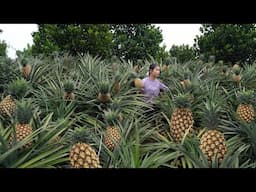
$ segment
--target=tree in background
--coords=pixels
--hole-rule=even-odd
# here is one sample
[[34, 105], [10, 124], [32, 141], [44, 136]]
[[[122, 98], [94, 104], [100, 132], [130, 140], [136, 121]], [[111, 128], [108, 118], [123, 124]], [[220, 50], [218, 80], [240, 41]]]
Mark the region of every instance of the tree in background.
[[129, 60], [136, 61], [139, 59], [145, 59], [149, 58], [149, 55], [155, 58], [159, 58], [159, 55], [164, 53], [164, 50], [160, 47], [160, 43], [163, 41], [163, 37], [160, 28], [150, 24], [116, 24], [111, 26], [113, 34], [113, 45], [112, 54], [124, 59]]
[[174, 45], [173, 45], [169, 51], [170, 56], [172, 57], [176, 57], [178, 62], [181, 63], [183, 63], [187, 61], [195, 59], [196, 55], [195, 49], [193, 47], [189, 47], [189, 45], [184, 45], [184, 44], [180, 46]]
[[59, 52], [66, 51], [73, 55], [88, 53], [95, 56], [97, 55], [103, 57], [109, 57], [112, 43], [112, 35], [110, 31], [110, 26], [106, 24], [40, 24], [38, 32], [32, 33], [34, 45], [32, 47], [32, 51], [33, 55], [42, 53], [47, 54], [57, 51]]
[[256, 32], [254, 24], [203, 24], [200, 28], [202, 35], [200, 36], [196, 36], [195, 43], [194, 45], [197, 51], [197, 54], [204, 54], [207, 58], [211, 55], [215, 55], [217, 61], [222, 60], [225, 62], [246, 62], [250, 63], [255, 60], [256, 56], [255, 52], [256, 44]]
[[[5, 41], [0, 40], [0, 56], [6, 57], [7, 55], [7, 45]], [[1, 30], [0, 28], [0, 35], [3, 31], [2, 28]]]

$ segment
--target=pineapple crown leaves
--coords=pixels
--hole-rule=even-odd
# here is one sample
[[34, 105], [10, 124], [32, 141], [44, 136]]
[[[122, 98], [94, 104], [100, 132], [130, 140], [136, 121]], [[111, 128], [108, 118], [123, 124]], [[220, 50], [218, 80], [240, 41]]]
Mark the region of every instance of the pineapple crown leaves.
[[239, 75], [241, 71], [241, 69], [239, 68], [236, 68], [232, 69], [232, 71], [235, 75]]
[[23, 67], [27, 65], [27, 61], [24, 57], [21, 61], [22, 62], [20, 62]]
[[104, 118], [107, 124], [111, 126], [113, 126], [117, 120], [118, 118], [118, 114], [119, 114], [117, 110], [107, 109], [109, 110], [105, 110], [103, 111], [104, 115]]
[[143, 60], [142, 59], [138, 59], [137, 61], [137, 65], [140, 67], [144, 66], [143, 65]]
[[204, 103], [204, 107], [205, 107], [202, 111], [203, 115], [202, 124], [203, 126], [208, 128], [209, 129], [215, 129], [219, 126], [220, 120], [220, 113], [222, 109], [220, 105], [212, 100], [208, 100]]
[[121, 105], [122, 101], [121, 103], [122, 100], [119, 98], [114, 98], [112, 101], [111, 106], [110, 106], [112, 110], [121, 110]]
[[18, 79], [10, 83], [8, 87], [9, 93], [12, 96], [16, 99], [20, 99], [25, 96], [26, 93], [28, 89], [28, 84], [26, 80], [24, 79]]
[[101, 81], [99, 84], [99, 89], [100, 93], [105, 94], [109, 93], [110, 91], [110, 86], [108, 81]]
[[244, 104], [254, 104], [255, 102], [255, 91], [251, 90], [247, 90], [247, 91], [244, 90], [242, 91], [237, 92], [237, 98], [239, 102], [239, 103]]
[[174, 103], [177, 108], [189, 108], [191, 104], [191, 95], [187, 93], [185, 94], [181, 94], [180, 92], [174, 99]]
[[70, 93], [74, 90], [74, 84], [71, 80], [67, 80], [64, 84], [64, 88], [65, 92]]
[[119, 82], [121, 79], [121, 74], [120, 73], [116, 73], [115, 77], [114, 75], [114, 80], [115, 82]]
[[111, 62], [114, 63], [118, 63], [120, 61], [118, 57], [115, 55], [114, 54], [111, 58]]
[[30, 101], [20, 100], [22, 101], [17, 102], [16, 115], [17, 120], [19, 124], [29, 124], [30, 121], [33, 115], [32, 106]]
[[80, 142], [82, 143], [86, 143], [90, 141], [91, 138], [89, 130], [88, 130], [84, 127], [76, 127], [73, 131], [71, 135], [71, 142], [72, 144]]

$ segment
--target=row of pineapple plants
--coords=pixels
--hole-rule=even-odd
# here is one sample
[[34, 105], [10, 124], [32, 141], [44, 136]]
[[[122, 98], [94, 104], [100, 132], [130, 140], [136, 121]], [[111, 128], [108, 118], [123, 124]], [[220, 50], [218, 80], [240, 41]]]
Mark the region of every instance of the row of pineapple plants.
[[[143, 97], [140, 93], [140, 79], [145, 76], [149, 65], [154, 60], [138, 61], [138, 65], [115, 58], [111, 61], [103, 60], [86, 55], [77, 59], [70, 56], [64, 55], [51, 58], [31, 58], [32, 67], [29, 75], [25, 78], [31, 89], [27, 97], [31, 98], [33, 104], [39, 108], [38, 123], [48, 115], [52, 114], [52, 124], [57, 124], [67, 120], [73, 122], [61, 136], [60, 142], [70, 151], [64, 167], [159, 167], [163, 166], [172, 167], [181, 167], [176, 165], [181, 161], [191, 162], [182, 149], [184, 139], [190, 141], [186, 136], [198, 134], [203, 126], [203, 117], [208, 117], [209, 122], [217, 122], [216, 117], [217, 110], [207, 111], [207, 105], [203, 105], [214, 88], [207, 86], [211, 82], [215, 85], [219, 84], [215, 91], [228, 96], [223, 103], [224, 110], [222, 119], [225, 123], [218, 125], [205, 125], [205, 127], [215, 129], [219, 128], [221, 132], [210, 132], [201, 139], [202, 143], [195, 147], [203, 152], [210, 162], [213, 157], [214, 151], [220, 150], [218, 159], [222, 160], [227, 153], [225, 137], [228, 141], [236, 136], [240, 136], [240, 132], [230, 134], [231, 124], [239, 121], [242, 116], [248, 120], [253, 121], [252, 107], [239, 109], [240, 116], [231, 116], [239, 102], [235, 93], [243, 87], [252, 89], [253, 85], [249, 79], [249, 67], [242, 70], [243, 75], [238, 83], [218, 72], [222, 69], [220, 64], [208, 65], [199, 61], [180, 64], [170, 63], [166, 64], [160, 63], [162, 70], [161, 78], [169, 87], [171, 91], [159, 97], [159, 109], [150, 115], [144, 115], [144, 111], [151, 108], [143, 102]], [[211, 147], [206, 144], [208, 137], [217, 139], [223, 145]], [[241, 137], [241, 144], [248, 144], [246, 151], [254, 144]], [[83, 138], [76, 138], [76, 129], [86, 133]], [[241, 104], [247, 104], [247, 99], [240, 98]], [[183, 94], [189, 95], [191, 102], [190, 104]], [[166, 149], [166, 144], [176, 147]], [[243, 152], [242, 158], [251, 153]], [[163, 130], [164, 134], [158, 134]], [[229, 70], [233, 70], [232, 65]], [[20, 74], [24, 77], [24, 72]]]

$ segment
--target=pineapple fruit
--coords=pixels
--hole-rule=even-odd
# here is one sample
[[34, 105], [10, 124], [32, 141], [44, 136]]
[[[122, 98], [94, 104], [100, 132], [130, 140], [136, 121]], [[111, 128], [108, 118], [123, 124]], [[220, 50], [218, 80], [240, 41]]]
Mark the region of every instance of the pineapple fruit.
[[100, 89], [98, 94], [98, 98], [97, 96], [98, 100], [99, 100], [103, 103], [109, 102], [111, 100], [111, 96], [109, 87], [109, 83], [105, 81], [102, 81], [99, 86], [99, 90]]
[[27, 79], [28, 79], [32, 69], [31, 65], [27, 63], [28, 62], [24, 59], [22, 59], [21, 64], [22, 65], [21, 72], [23, 77]]
[[204, 116], [202, 124], [206, 129], [206, 132], [201, 136], [200, 141], [200, 148], [207, 158], [207, 159], [210, 165], [213, 161], [216, 154], [217, 156], [218, 162], [220, 165], [224, 157], [227, 153], [227, 147], [226, 145], [224, 136], [220, 131], [216, 130], [218, 126], [219, 122], [219, 119], [218, 114], [220, 110], [220, 105], [219, 105], [212, 101], [209, 101], [205, 103], [206, 107], [204, 111]]
[[64, 100], [71, 101], [69, 100], [74, 100], [75, 98], [75, 94], [73, 93], [74, 89], [74, 84], [70, 81], [68, 81], [64, 83], [64, 94], [63, 96]]
[[240, 69], [240, 68], [239, 64], [234, 64], [232, 67], [233, 70]]
[[240, 68], [234, 68], [232, 69], [233, 73], [232, 76], [232, 80], [237, 83], [239, 83], [241, 81]]
[[121, 136], [118, 129], [113, 125], [116, 123], [114, 123], [118, 118], [118, 111], [117, 111], [107, 110], [109, 111], [104, 111], [104, 113], [105, 119], [108, 125], [108, 128], [107, 126], [105, 134], [105, 138], [104, 142], [106, 146], [107, 146], [109, 150], [113, 151], [115, 148], [117, 143], [119, 143], [121, 139]]
[[118, 94], [120, 91], [121, 87], [120, 82], [121, 78], [120, 74], [116, 74], [115, 78], [114, 79], [113, 90], [115, 94]]
[[224, 157], [227, 152], [227, 147], [226, 147], [224, 135], [219, 131], [215, 130], [210, 130], [203, 134], [200, 140], [200, 147], [202, 151], [207, 157], [209, 163], [211, 163], [213, 160], [216, 153], [217, 155], [219, 165], [222, 161]]
[[93, 149], [91, 145], [85, 142], [87, 136], [85, 130], [82, 128], [78, 128], [74, 130], [73, 140], [74, 144], [72, 145], [69, 156], [70, 162], [70, 167], [73, 168], [101, 168], [101, 167], [98, 155], [97, 155], [95, 150]]
[[4, 117], [9, 116], [7, 115], [12, 115], [15, 111], [16, 105], [16, 101], [17, 99], [21, 99], [25, 94], [28, 88], [28, 86], [27, 82], [23, 79], [19, 79], [10, 83], [8, 87], [9, 95], [6, 96], [0, 103], [0, 114]]
[[175, 140], [177, 142], [181, 142], [186, 132], [190, 133], [193, 131], [192, 129], [194, 121], [193, 119], [193, 115], [190, 109], [189, 108], [190, 103], [189, 102], [189, 95], [183, 95], [179, 94], [181, 95], [176, 96], [175, 101], [174, 99], [175, 108], [171, 116], [171, 121], [170, 119], [171, 124], [170, 126], [171, 134]]
[[190, 84], [191, 83], [189, 79], [184, 79], [186, 80], [183, 80], [180, 82], [183, 88], [184, 89], [188, 88]]
[[254, 92], [252, 91], [242, 91], [238, 93], [237, 97], [240, 104], [238, 106], [236, 112], [238, 119], [244, 121], [248, 123], [252, 122], [255, 118], [255, 113], [253, 105], [252, 105], [254, 97]]
[[138, 78], [135, 78], [134, 83], [135, 87], [141, 89], [139, 88], [143, 88], [144, 87], [144, 83], [142, 79]]
[[[23, 140], [23, 139], [32, 134], [33, 130], [29, 123], [33, 115], [32, 111], [31, 106], [28, 102], [22, 101], [17, 103], [17, 107], [16, 114], [17, 122], [15, 126], [16, 139], [18, 143], [19, 142]], [[11, 146], [14, 140], [14, 134], [13, 132], [10, 136], [9, 141], [9, 143]], [[30, 142], [20, 148], [23, 149], [25, 149], [31, 146], [32, 144], [32, 142]]]

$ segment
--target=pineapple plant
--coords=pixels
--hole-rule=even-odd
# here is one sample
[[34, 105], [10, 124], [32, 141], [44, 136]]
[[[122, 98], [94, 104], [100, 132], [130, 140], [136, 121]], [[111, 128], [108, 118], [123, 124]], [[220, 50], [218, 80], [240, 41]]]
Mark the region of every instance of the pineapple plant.
[[15, 112], [16, 104], [16, 100], [21, 99], [25, 94], [28, 88], [28, 86], [27, 82], [23, 79], [17, 79], [17, 80], [10, 83], [8, 87], [9, 95], [6, 96], [0, 103], [0, 114], [5, 117], [9, 115], [11, 115]]
[[74, 84], [70, 81], [68, 81], [64, 83], [64, 94], [63, 96], [64, 100], [74, 100], [75, 98], [75, 94], [73, 93], [74, 89]]
[[104, 111], [105, 120], [106, 120], [108, 126], [107, 126], [105, 134], [105, 138], [104, 142], [108, 149], [112, 151], [115, 149], [117, 143], [119, 143], [121, 139], [121, 136], [118, 129], [114, 126], [116, 124], [114, 123], [118, 118], [118, 111], [108, 110], [109, 111]]
[[22, 65], [21, 72], [23, 77], [27, 79], [28, 79], [32, 69], [31, 65], [27, 63], [26, 59], [22, 59], [21, 64]]
[[241, 81], [240, 68], [233, 68], [232, 72], [233, 70], [232, 79], [232, 80], [237, 83], [239, 83]]
[[244, 121], [248, 123], [249, 123], [255, 119], [255, 113], [254, 108], [252, 104], [254, 103], [254, 97], [255, 95], [253, 91], [244, 91], [246, 90], [238, 92], [237, 97], [239, 104], [236, 111], [236, 114], [239, 120]]
[[135, 68], [133, 68], [136, 73], [139, 73], [141, 69], [142, 65], [143, 67], [143, 62], [140, 58], [139, 60], [138, 58], [137, 63], [134, 67]]
[[176, 142], [181, 142], [186, 132], [191, 133], [192, 131], [194, 121], [192, 112], [189, 107], [190, 107], [189, 95], [187, 94], [180, 94], [176, 96], [175, 101], [174, 99], [175, 108], [171, 116], [170, 123], [171, 123], [170, 126], [171, 134]]
[[203, 112], [203, 118], [202, 125], [205, 129], [206, 131], [202, 135], [200, 138], [200, 148], [203, 153], [207, 158], [209, 164], [211, 164], [215, 158], [216, 154], [217, 156], [217, 160], [220, 165], [227, 152], [227, 147], [225, 139], [223, 133], [217, 130], [217, 129], [219, 125], [219, 113], [221, 109], [220, 105], [212, 100], [208, 100], [205, 104], [205, 108]]
[[103, 81], [99, 84], [99, 89], [98, 98], [97, 96], [98, 100], [99, 100], [103, 103], [109, 102], [111, 99], [110, 89], [109, 86], [109, 82]]
[[[15, 136], [18, 143], [28, 136], [32, 134], [33, 130], [30, 124], [29, 124], [31, 119], [33, 115], [31, 106], [29, 102], [23, 101], [21, 101], [17, 103], [16, 117], [17, 121], [17, 122], [15, 126]], [[14, 140], [14, 134], [13, 132], [10, 136], [9, 140], [9, 144], [12, 145]], [[20, 148], [23, 149], [25, 149], [31, 146], [32, 144], [32, 142], [30, 142]]]
[[101, 168], [99, 157], [96, 153], [96, 152], [91, 145], [86, 142], [88, 136], [84, 128], [80, 127], [82, 128], [76, 128], [74, 131], [72, 138], [73, 145], [72, 146], [69, 154], [70, 166], [72, 168]]

